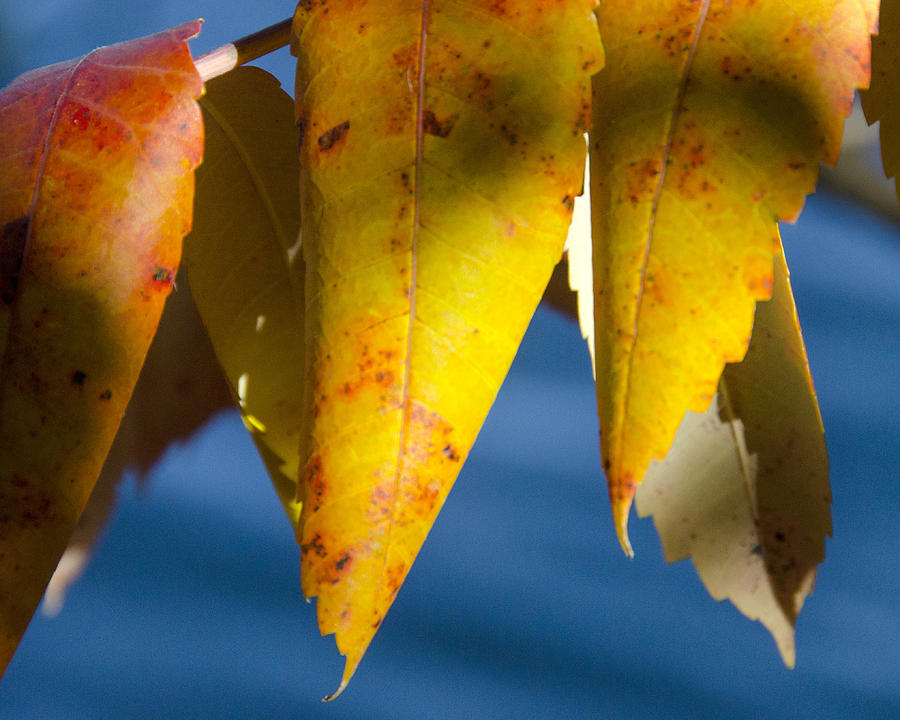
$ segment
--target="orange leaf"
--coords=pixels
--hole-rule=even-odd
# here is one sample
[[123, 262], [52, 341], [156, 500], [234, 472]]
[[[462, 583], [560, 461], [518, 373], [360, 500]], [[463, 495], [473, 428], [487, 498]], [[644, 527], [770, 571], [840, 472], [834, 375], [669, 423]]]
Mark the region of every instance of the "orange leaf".
[[869, 35], [876, 22], [877, 0], [792, 3], [773, 0], [754, 2], [608, 0], [597, 11], [602, 36], [610, 43], [606, 69], [595, 77], [591, 151], [597, 384], [602, 449], [616, 528], [625, 551], [631, 553], [626, 528], [631, 499], [651, 460], [664, 457], [686, 410], [706, 411], [726, 362], [741, 361], [749, 342], [755, 303], [771, 296], [773, 255], [779, 251], [776, 220], [797, 218], [806, 193], [813, 190], [819, 161], [834, 162], [838, 151], [843, 118], [850, 111], [854, 90], [868, 79]]
[[581, 188], [590, 102], [589, 77], [603, 62], [591, 0], [537, 1], [394, 0], [327, 4], [300, 2], [294, 23], [298, 56], [297, 111], [304, 134], [300, 152], [303, 254], [306, 262], [306, 380], [300, 490], [303, 507], [298, 537], [302, 551], [302, 585], [306, 596], [317, 596], [320, 631], [335, 634], [339, 651], [348, 657], [339, 691], [345, 687], [406, 576], [475, 439], [561, 252], [574, 198]]
[[199, 20], [149, 37], [96, 50], [82, 58], [26, 73], [0, 92], [0, 449], [0, 645], [0, 663], [5, 667], [24, 631], [93, 487], [124, 411], [177, 270], [183, 237], [190, 228], [194, 170], [202, 156], [202, 127], [195, 99], [203, 87], [185, 43], [199, 31]]

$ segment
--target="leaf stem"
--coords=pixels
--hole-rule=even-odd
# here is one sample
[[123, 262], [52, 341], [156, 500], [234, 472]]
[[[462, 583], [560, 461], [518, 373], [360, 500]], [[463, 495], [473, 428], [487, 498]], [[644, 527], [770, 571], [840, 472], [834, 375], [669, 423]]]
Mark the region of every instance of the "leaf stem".
[[194, 64], [204, 82], [230, 71], [237, 67], [283, 47], [289, 43], [292, 23], [292, 17], [284, 20], [208, 52], [195, 59]]

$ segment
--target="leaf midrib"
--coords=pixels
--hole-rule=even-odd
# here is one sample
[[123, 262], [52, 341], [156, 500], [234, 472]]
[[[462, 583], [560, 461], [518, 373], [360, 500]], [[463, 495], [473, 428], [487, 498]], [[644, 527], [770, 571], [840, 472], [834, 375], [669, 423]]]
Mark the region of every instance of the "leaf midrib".
[[379, 574], [379, 584], [373, 599], [377, 604], [386, 575], [388, 556], [391, 550], [391, 538], [393, 526], [395, 521], [402, 467], [408, 438], [411, 400], [410, 391], [410, 371], [412, 351], [412, 341], [415, 318], [417, 275], [417, 256], [420, 222], [422, 173], [423, 169], [425, 63], [427, 47], [427, 34], [430, 9], [430, 0], [422, 0], [418, 51], [417, 55], [416, 144], [414, 180], [413, 217], [413, 228], [410, 252], [410, 268], [408, 300], [408, 309], [409, 315], [401, 401], [402, 410], [390, 517], [386, 531], [381, 572]]
[[643, 256], [634, 315], [632, 350], [629, 355], [624, 381], [626, 390], [622, 414], [622, 430], [619, 434], [614, 457], [621, 458], [622, 449], [626, 444], [624, 440], [626, 421], [629, 415], [634, 358], [636, 354], [633, 349], [639, 341], [638, 325], [641, 314], [648, 262], [660, 200], [665, 183], [668, 160], [677, 131], [682, 107], [688, 84], [696, 51], [710, 5], [710, 0], [703, 0], [698, 16], [694, 32], [682, 72], [672, 111], [670, 115], [671, 119], [662, 156], [662, 163], [650, 209], [647, 233], [643, 250]]

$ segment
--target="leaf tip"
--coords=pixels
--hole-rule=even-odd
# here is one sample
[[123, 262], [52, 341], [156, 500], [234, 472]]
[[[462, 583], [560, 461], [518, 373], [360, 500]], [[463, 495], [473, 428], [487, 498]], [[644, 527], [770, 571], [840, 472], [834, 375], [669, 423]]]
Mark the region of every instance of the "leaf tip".
[[626, 502], [613, 502], [613, 509], [614, 523], [618, 539], [625, 554], [631, 560], [635, 555], [628, 536], [627, 526], [629, 513], [631, 504], [630, 501]]
[[347, 686], [349, 682], [349, 678], [345, 677], [341, 682], [338, 688], [333, 693], [322, 698], [322, 702], [325, 703], [330, 702], [338, 697], [343, 691]]
[[607, 475], [609, 495], [614, 527], [621, 546], [627, 557], [634, 558], [634, 552], [629, 540], [627, 528], [630, 511], [635, 493], [635, 484], [629, 471], [623, 474], [616, 472], [612, 462], [607, 459], [604, 463]]
[[330, 702], [338, 697], [348, 685], [350, 680], [354, 674], [362, 655], [358, 655], [355, 659], [348, 655], [342, 679], [338, 688], [332, 693], [322, 698], [323, 703]]
[[763, 622], [763, 623], [772, 636], [775, 642], [783, 663], [788, 670], [794, 670], [796, 658], [795, 631], [793, 622], [788, 622], [786, 626], [782, 627], [778, 627], [769, 622]]

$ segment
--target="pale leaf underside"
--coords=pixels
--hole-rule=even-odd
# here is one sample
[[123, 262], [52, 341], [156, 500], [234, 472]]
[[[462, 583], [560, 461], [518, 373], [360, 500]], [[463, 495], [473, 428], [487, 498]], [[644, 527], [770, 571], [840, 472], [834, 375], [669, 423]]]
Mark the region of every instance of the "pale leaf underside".
[[717, 600], [728, 598], [750, 619], [759, 619], [771, 633], [787, 666], [794, 667], [794, 625], [806, 596], [812, 591], [818, 564], [824, 560], [825, 536], [831, 533], [828, 461], [818, 408], [812, 386], [782, 254], [775, 259], [773, 299], [758, 305], [753, 337], [744, 362], [726, 367], [715, 400], [704, 413], [687, 412], [664, 461], [652, 463], [637, 493], [637, 506], [640, 516], [653, 515], [669, 563], [690, 556], [709, 593]]

